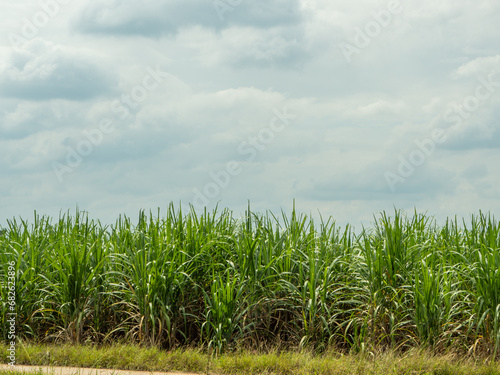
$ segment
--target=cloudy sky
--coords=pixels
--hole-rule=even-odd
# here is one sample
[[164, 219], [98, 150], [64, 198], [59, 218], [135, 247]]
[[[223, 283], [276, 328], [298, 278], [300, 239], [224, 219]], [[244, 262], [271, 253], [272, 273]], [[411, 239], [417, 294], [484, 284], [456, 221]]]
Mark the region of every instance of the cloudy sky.
[[248, 199], [256, 211], [289, 212], [295, 199], [298, 211], [332, 217], [340, 223], [369, 223], [375, 213], [396, 208], [426, 212], [440, 220], [448, 216], [467, 216], [480, 210], [500, 214], [499, 134], [500, 104], [500, 2], [493, 0], [348, 1], [344, 0], [157, 0], [136, 1], [0, 0], [0, 226], [13, 217], [31, 218], [34, 212], [56, 216], [77, 206], [103, 222], [112, 223], [121, 212], [136, 218], [140, 209], [165, 211], [169, 202], [200, 208], [229, 207], [237, 216], [244, 212]]

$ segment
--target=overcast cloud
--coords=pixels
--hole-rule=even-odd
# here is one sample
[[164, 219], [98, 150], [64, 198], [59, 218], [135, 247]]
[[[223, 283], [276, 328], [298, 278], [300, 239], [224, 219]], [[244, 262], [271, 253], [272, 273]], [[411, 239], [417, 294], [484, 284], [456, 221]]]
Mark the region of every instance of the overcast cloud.
[[106, 223], [112, 223], [121, 212], [136, 218], [140, 209], [164, 211], [170, 201], [187, 206], [229, 207], [237, 216], [243, 213], [249, 199], [255, 210], [290, 211], [294, 199], [300, 212], [332, 216], [340, 223], [367, 224], [377, 212], [397, 208], [427, 212], [442, 221], [447, 216], [468, 216], [481, 210], [498, 214], [500, 210], [500, 131], [500, 30], [497, 25], [500, 14], [499, 1], [436, 1], [252, 0], [148, 0], [143, 2], [43, 0], [39, 2], [0, 0], [0, 173], [0, 226], [13, 217], [32, 218], [33, 211], [54, 216], [77, 207]]

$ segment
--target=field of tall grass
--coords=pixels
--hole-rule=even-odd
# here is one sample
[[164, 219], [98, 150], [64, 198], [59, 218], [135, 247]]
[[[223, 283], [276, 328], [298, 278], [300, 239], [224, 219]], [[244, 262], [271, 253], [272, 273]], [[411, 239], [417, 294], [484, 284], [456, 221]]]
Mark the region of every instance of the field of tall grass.
[[[137, 224], [122, 216], [111, 227], [90, 219], [84, 211], [63, 215], [57, 220], [36, 215], [32, 221], [11, 219], [0, 237], [0, 281], [7, 281], [10, 263], [15, 270], [17, 334], [27, 341], [87, 343], [135, 342], [169, 349], [179, 347], [202, 347], [216, 353], [234, 349], [307, 348], [320, 352], [331, 348], [344, 352], [364, 352], [386, 350], [405, 351], [411, 348], [426, 348], [436, 353], [453, 352], [499, 359], [500, 349], [500, 224], [490, 215], [481, 213], [466, 219], [453, 218], [439, 224], [431, 217], [415, 212], [410, 215], [398, 211], [376, 215], [372, 226], [356, 233], [348, 226], [339, 229], [332, 218], [318, 222], [293, 210], [291, 216], [252, 212], [249, 207], [244, 218], [235, 218], [229, 209], [196, 214], [194, 210], [184, 213], [171, 204], [165, 216], [140, 213]], [[7, 289], [2, 287], [0, 312], [2, 339], [7, 342], [6, 315], [9, 311]]]

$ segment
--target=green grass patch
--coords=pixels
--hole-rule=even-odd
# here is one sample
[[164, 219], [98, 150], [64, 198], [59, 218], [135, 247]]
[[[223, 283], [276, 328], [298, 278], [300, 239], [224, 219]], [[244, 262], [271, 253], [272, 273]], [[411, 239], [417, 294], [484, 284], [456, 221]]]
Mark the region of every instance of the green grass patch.
[[[424, 351], [412, 351], [402, 355], [387, 351], [377, 355], [342, 355], [332, 352], [326, 352], [320, 355], [305, 351], [299, 352], [294, 351], [259, 353], [244, 351], [237, 353], [225, 354], [215, 357], [196, 349], [181, 349], [167, 351], [130, 345], [116, 345], [99, 348], [86, 346], [62, 345], [61, 346], [28, 344], [18, 349], [16, 363], [22, 365], [84, 367], [129, 370], [156, 371], [169, 371], [206, 373], [208, 368], [210, 374], [245, 375], [279, 374], [285, 375], [360, 374], [386, 375], [419, 374], [459, 375], [480, 374], [500, 375], [500, 365], [496, 363], [487, 363], [461, 358], [453, 355], [436, 356]], [[0, 345], [0, 352], [5, 353], [6, 347]], [[5, 363], [6, 356], [2, 354], [1, 360]], [[12, 371], [7, 374], [20, 374]]]

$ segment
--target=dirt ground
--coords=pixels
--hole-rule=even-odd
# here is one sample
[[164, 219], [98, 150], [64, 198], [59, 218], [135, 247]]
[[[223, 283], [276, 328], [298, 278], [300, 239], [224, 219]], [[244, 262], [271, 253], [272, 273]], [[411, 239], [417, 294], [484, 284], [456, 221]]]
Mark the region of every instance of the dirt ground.
[[44, 374], [55, 375], [152, 375], [200, 375], [193, 373], [182, 373], [160, 372], [136, 371], [122, 370], [102, 369], [88, 368], [66, 367], [44, 366], [29, 366], [21, 365], [11, 366], [4, 364], [0, 364], [0, 371], [9, 370], [35, 372], [41, 368]]

